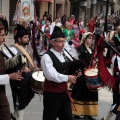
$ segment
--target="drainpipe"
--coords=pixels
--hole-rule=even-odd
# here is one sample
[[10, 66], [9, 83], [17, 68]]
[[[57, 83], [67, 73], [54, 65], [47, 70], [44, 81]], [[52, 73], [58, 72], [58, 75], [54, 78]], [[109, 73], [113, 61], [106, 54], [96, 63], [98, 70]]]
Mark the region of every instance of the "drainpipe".
[[108, 12], [109, 4], [109, 0], [107, 0], [106, 3], [106, 10], [105, 21], [104, 28], [104, 32], [108, 33], [107, 32], [107, 20]]
[[91, 14], [90, 16], [91, 10], [91, 0], [87, 0], [86, 13], [86, 23], [90, 20]]
[[55, 0], [54, 1], [54, 15], [53, 19], [55, 19], [56, 15], [55, 17], [55, 13], [56, 5]]

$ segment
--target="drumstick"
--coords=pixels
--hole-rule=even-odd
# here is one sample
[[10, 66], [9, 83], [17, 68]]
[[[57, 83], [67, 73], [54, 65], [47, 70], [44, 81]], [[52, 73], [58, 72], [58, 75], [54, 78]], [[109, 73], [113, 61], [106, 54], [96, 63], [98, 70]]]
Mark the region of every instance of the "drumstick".
[[37, 77], [39, 75], [39, 71], [38, 70]]

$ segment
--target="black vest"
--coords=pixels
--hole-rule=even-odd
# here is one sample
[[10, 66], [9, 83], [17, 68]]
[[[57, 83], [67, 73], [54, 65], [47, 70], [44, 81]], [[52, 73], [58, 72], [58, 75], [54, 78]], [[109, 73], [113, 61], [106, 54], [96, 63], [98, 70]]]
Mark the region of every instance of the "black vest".
[[[0, 52], [0, 75], [6, 74], [5, 73], [5, 63], [3, 55], [1, 54], [1, 50]], [[0, 91], [5, 91], [5, 85], [0, 85]]]
[[55, 67], [57, 71], [57, 72], [65, 75], [68, 75], [68, 63], [66, 62], [63, 63], [61, 62], [60, 61], [54, 54], [54, 53], [49, 50], [45, 53], [49, 55], [53, 62], [54, 69]]

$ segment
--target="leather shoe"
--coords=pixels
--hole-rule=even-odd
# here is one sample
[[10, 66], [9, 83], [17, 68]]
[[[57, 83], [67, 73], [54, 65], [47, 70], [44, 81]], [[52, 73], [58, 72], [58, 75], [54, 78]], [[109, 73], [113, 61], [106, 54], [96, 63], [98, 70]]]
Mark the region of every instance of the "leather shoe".
[[80, 119], [80, 116], [76, 115], [73, 115], [73, 118], [76, 119]]
[[104, 120], [104, 118], [103, 118], [100, 120]]
[[95, 120], [97, 119], [90, 117], [92, 116], [84, 116], [89, 120]]

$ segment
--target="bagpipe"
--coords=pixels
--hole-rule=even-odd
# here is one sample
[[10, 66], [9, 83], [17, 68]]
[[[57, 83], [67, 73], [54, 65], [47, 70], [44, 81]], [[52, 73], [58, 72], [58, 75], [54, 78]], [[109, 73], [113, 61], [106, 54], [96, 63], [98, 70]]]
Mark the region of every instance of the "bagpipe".
[[109, 71], [106, 65], [105, 64], [104, 56], [103, 55], [105, 44], [107, 44], [110, 48], [111, 49], [118, 55], [120, 56], [119, 52], [107, 41], [105, 39], [103, 35], [99, 33], [96, 33], [95, 36], [95, 45], [92, 55], [89, 67], [85, 70], [84, 75], [85, 73], [86, 83], [87, 87], [92, 90], [98, 89], [98, 88], [106, 86], [104, 87], [106, 87], [114, 89], [116, 86], [116, 79]]
[[3, 49], [2, 48], [1, 53], [5, 59], [5, 67], [6, 73], [9, 73], [16, 72], [26, 65], [27, 61], [25, 55], [15, 55], [4, 42], [3, 44], [8, 51], [12, 57], [11, 59], [6, 53], [5, 53]]
[[[77, 51], [74, 47], [72, 51], [70, 51], [65, 48], [63, 50], [63, 55], [65, 59], [65, 62], [66, 60], [69, 64], [69, 74], [75, 75], [77, 78], [78, 73], [81, 71], [83, 73], [85, 65], [84, 61], [79, 59], [74, 56], [75, 54], [78, 55]], [[68, 82], [68, 90], [71, 91], [72, 91], [74, 84], [75, 83]]]

